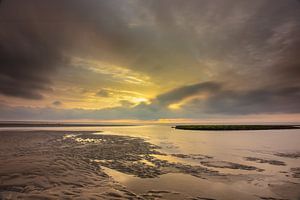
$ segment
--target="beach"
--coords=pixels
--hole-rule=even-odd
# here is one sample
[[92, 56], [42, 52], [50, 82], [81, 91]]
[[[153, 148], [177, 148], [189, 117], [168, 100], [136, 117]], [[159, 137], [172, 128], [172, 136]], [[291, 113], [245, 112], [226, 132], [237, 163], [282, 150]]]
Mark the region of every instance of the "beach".
[[[133, 127], [92, 127], [80, 128], [76, 127], [40, 128], [11, 128], [0, 131], [0, 199], [193, 199], [197, 200], [202, 199], [284, 199], [297, 200], [300, 196], [300, 152], [297, 146], [297, 141], [284, 141], [290, 137], [299, 135], [299, 130], [288, 130], [241, 132], [228, 132], [228, 133], [175, 130], [168, 126], [135, 126]], [[265, 141], [265, 137], [273, 137], [272, 142]], [[224, 140], [224, 134], [229, 138]], [[284, 143], [289, 142], [289, 147]], [[260, 133], [261, 137], [257, 138]]]

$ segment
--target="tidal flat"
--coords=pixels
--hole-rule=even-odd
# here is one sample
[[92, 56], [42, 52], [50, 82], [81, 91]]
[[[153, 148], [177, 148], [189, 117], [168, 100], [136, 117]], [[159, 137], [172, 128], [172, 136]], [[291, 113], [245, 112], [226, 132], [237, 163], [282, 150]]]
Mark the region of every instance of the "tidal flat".
[[[96, 130], [61, 128], [64, 130], [0, 130], [0, 199], [157, 199], [250, 199], [285, 199], [296, 200], [300, 198], [299, 160], [296, 156], [299, 151], [285, 151], [278, 146], [265, 148], [257, 146], [253, 149], [247, 149], [248, 144], [244, 144], [245, 149], [241, 150], [235, 145], [226, 144], [226, 140], [218, 139], [225, 144], [222, 146], [216, 142], [217, 136], [200, 135], [196, 137], [188, 136], [166, 126], [142, 126], [138, 127], [107, 127]], [[224, 150], [222, 154], [218, 152], [220, 148]], [[234, 148], [229, 150], [229, 146]], [[238, 151], [240, 155], [235, 155]]]

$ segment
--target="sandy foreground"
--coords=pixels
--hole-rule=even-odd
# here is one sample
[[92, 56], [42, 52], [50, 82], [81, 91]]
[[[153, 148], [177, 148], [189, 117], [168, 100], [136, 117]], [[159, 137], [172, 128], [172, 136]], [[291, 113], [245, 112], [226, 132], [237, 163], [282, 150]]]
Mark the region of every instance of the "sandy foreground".
[[[264, 170], [254, 166], [216, 160], [206, 155], [196, 154], [173, 154], [167, 155], [160, 151], [160, 147], [152, 144], [140, 138], [126, 136], [94, 134], [88, 131], [0, 131], [0, 199], [190, 199], [197, 200], [204, 199], [208, 200], [219, 199], [259, 199], [277, 200], [282, 199], [300, 200], [300, 184], [296, 182], [288, 182], [284, 184], [270, 184], [266, 186], [269, 192], [265, 194], [247, 195], [231, 193], [221, 194], [218, 198], [207, 196], [187, 195], [177, 191], [150, 189], [142, 193], [138, 193], [126, 187], [112, 177], [108, 171], [112, 170], [116, 172], [146, 180], [155, 180], [159, 177], [174, 174], [185, 174], [200, 180], [208, 180], [212, 183], [221, 183], [258, 182], [267, 178], [263, 175], [259, 175], [250, 172], [260, 172]], [[200, 165], [193, 165], [160, 159], [165, 156], [170, 156], [174, 158], [199, 160]], [[285, 165], [285, 163], [277, 160], [266, 160], [254, 157], [246, 158], [252, 162], [265, 163], [269, 165]], [[249, 171], [249, 174], [223, 173], [219, 169], [240, 170]], [[295, 179], [300, 178], [300, 168], [293, 168], [290, 173]], [[278, 156], [298, 158], [298, 154], [292, 155], [278, 155]], [[209, 189], [212, 185], [203, 185], [203, 190]]]

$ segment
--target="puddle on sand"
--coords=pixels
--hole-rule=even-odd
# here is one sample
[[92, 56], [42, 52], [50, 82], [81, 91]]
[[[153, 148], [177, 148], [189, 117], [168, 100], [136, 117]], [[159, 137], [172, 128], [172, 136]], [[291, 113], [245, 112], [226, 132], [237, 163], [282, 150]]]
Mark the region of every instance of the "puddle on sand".
[[[141, 178], [126, 174], [120, 172], [106, 167], [100, 167], [105, 170], [103, 171], [110, 176], [116, 181], [120, 183], [125, 186], [129, 190], [134, 193], [141, 196], [146, 196], [151, 195], [155, 192], [157, 198], [180, 200], [183, 199], [192, 199], [197, 197], [204, 198], [229, 200], [236, 199], [252, 200], [261, 199], [257, 196], [262, 192], [262, 185], [255, 185], [249, 184], [245, 181], [236, 182], [234, 183], [212, 182], [208, 180], [198, 178], [187, 174], [177, 173], [170, 173], [162, 175], [157, 178]], [[267, 194], [272, 195], [270, 191], [263, 190], [263, 194], [266, 195]], [[243, 193], [239, 191], [245, 191], [245, 187], [247, 187], [247, 193]]]
[[[151, 154], [151, 157], [152, 156], [160, 160], [165, 160], [172, 163], [180, 163], [195, 166], [199, 166], [207, 168], [212, 170], [216, 170], [221, 173], [225, 174], [238, 175], [243, 174], [247, 175], [252, 174], [254, 175], [257, 174], [257, 170], [241, 169], [231, 169], [231, 165], [233, 164], [240, 165], [237, 163], [232, 163], [224, 161], [215, 160], [214, 158], [204, 155], [193, 155], [178, 154], [164, 155]], [[240, 167], [248, 167], [251, 165], [247, 166], [243, 166]], [[184, 158], [182, 157], [187, 157], [188, 155], [188, 158]], [[207, 164], [202, 164], [203, 162]]]
[[149, 160], [143, 159], [141, 160], [140, 161], [140, 162], [145, 163], [147, 165], [155, 167], [155, 163], [154, 165], [153, 163], [148, 161]]

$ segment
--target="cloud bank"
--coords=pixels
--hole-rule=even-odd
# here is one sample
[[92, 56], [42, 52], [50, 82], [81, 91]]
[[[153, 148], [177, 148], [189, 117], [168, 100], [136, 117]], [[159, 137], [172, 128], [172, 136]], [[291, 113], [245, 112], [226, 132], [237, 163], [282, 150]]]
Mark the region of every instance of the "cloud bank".
[[277, 1], [269, 0], [244, 1], [240, 0], [217, 1], [203, 0], [92, 0], [88, 1], [82, 0], [40, 1], [36, 0], [2, 0], [0, 6], [0, 119], [145, 119], [176, 118], [197, 118], [204, 116], [266, 114], [299, 113], [300, 63], [300, 3], [296, 0]]

